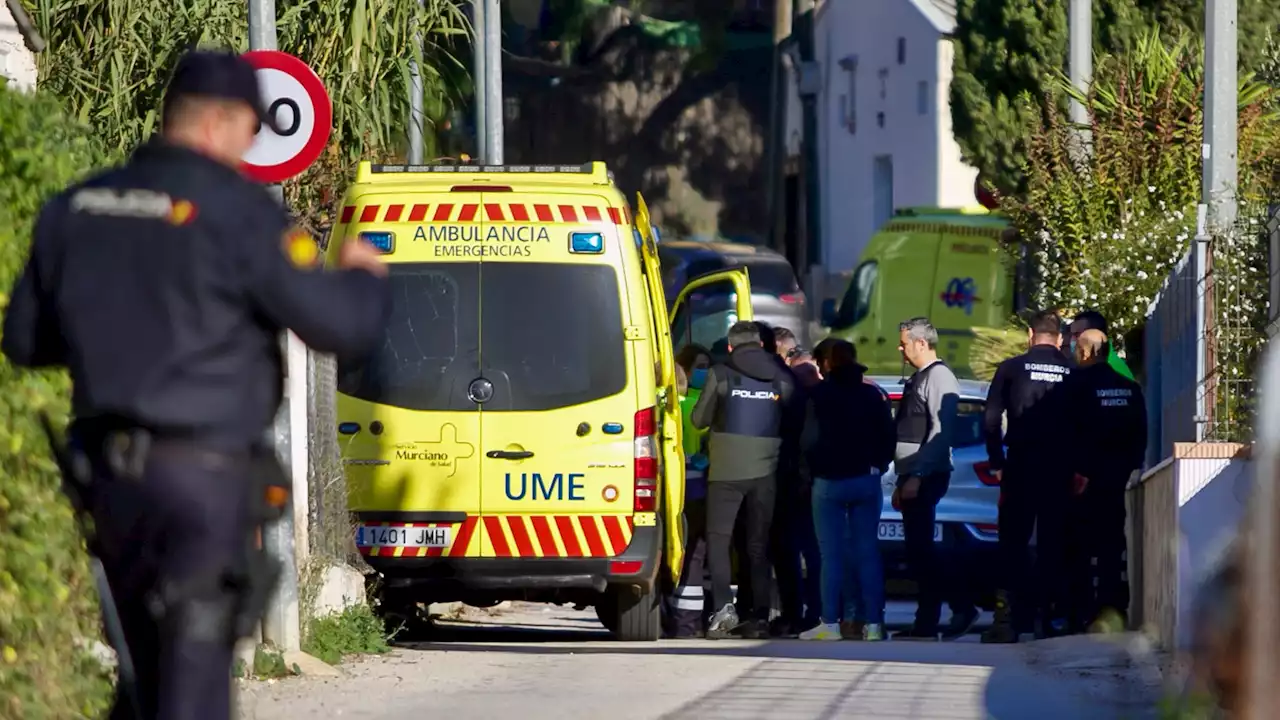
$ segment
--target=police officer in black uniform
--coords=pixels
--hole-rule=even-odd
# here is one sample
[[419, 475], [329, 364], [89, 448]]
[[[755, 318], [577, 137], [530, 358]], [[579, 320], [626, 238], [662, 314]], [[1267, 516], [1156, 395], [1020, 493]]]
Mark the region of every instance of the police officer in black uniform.
[[74, 388], [70, 444], [92, 469], [92, 496], [85, 501], [95, 518], [95, 547], [103, 563], [136, 671], [139, 707], [133, 708], [121, 687], [111, 718], [229, 719], [233, 645], [244, 622], [246, 555], [251, 555], [257, 469], [276, 462], [264, 439], [282, 398], [281, 330], [291, 329], [312, 348], [357, 361], [380, 340], [390, 309], [390, 295], [376, 250], [361, 242], [342, 246], [339, 272], [317, 269], [318, 248], [263, 188], [243, 177], [238, 168], [261, 123], [268, 123], [254, 69], [235, 54], [193, 51], [180, 59], [164, 100], [161, 135], [140, 147], [128, 162], [72, 187], [48, 201], [37, 222], [29, 262], [14, 289], [4, 322], [2, 351], [16, 366], [69, 368]]
[[729, 359], [712, 368], [690, 418], [696, 428], [710, 428], [707, 512], [708, 567], [711, 575], [713, 615], [706, 634], [709, 639], [724, 638], [739, 625], [739, 615], [731, 599], [730, 545], [741, 507], [745, 506], [747, 557], [751, 582], [750, 614], [742, 635], [754, 638], [767, 637], [771, 595], [771, 571], [767, 549], [777, 490], [776, 476], [783, 435], [794, 397], [794, 384], [773, 355], [765, 351], [757, 323], [737, 322], [728, 330]]
[[1119, 630], [1124, 628], [1129, 604], [1125, 526], [1125, 491], [1131, 474], [1142, 467], [1147, 443], [1147, 415], [1141, 386], [1121, 374], [1108, 361], [1109, 346], [1104, 332], [1091, 328], [1076, 336], [1075, 355], [1078, 365], [1064, 385], [1072, 466], [1077, 497], [1073, 506], [1070, 527], [1070, 618], [1073, 629], [1080, 630], [1097, 621], [1117, 623]]
[[[1001, 362], [990, 385], [984, 420], [984, 431], [991, 470], [1002, 481], [998, 522], [1002, 577], [993, 626], [982, 636], [983, 642], [1017, 643], [1019, 633], [1032, 630], [1037, 619], [1044, 623], [1040, 634], [1053, 633], [1063, 611], [1066, 513], [1071, 496], [1071, 471], [1061, 460], [1064, 416], [1062, 385], [1072, 373], [1071, 362], [1060, 350], [1062, 322], [1056, 312], [1042, 311], [1031, 317], [1028, 352]], [[1036, 561], [1033, 569], [1028, 545], [1034, 529], [1036, 540]], [[1007, 414], [1007, 433], [1003, 428], [1003, 415]]]

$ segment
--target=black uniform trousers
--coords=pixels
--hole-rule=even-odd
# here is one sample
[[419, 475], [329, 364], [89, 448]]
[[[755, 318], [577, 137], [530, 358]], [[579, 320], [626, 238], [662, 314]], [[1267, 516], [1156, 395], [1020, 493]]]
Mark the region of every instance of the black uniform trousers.
[[[184, 443], [156, 441], [149, 452], [140, 478], [117, 477], [90, 453], [95, 472], [92, 505], [98, 549], [116, 604], [137, 677], [141, 716], [146, 720], [229, 720], [231, 716], [231, 678], [235, 639], [230, 623], [236, 596], [224, 583], [227, 572], [243, 559], [251, 534], [248, 455], [230, 454]], [[124, 690], [118, 687], [111, 720], [133, 720]], [[163, 609], [157, 607], [160, 596], [165, 598]]]
[[[771, 604], [771, 569], [767, 551], [776, 493], [776, 476], [747, 480], [716, 480], [708, 482], [707, 536], [709, 565], [712, 584], [712, 608], [717, 612], [732, 601], [730, 552], [735, 527], [738, 523], [739, 510], [745, 506], [746, 561], [741, 568], [750, 578], [750, 606], [743, 615], [755, 619], [767, 620]], [[740, 594], [744, 588], [740, 582]]]
[[[1032, 632], [1037, 617], [1051, 619], [1063, 617], [1066, 607], [1066, 527], [1071, 505], [1071, 475], [1055, 465], [1053, 453], [1017, 453], [1012, 447], [1003, 470], [998, 518], [999, 539], [998, 543], [1003, 573], [1002, 589], [1007, 593], [1012, 611], [1012, 621], [1019, 632]], [[1034, 532], [1036, 540], [1034, 563], [1029, 543]]]
[[792, 477], [790, 486], [785, 489], [779, 486], [770, 542], [770, 552], [777, 584], [781, 616], [795, 627], [809, 628], [818, 624], [820, 612], [820, 556], [813, 513], [811, 489], [800, 487], [800, 478]]
[[925, 475], [921, 480], [916, 498], [900, 500], [905, 537], [905, 548], [908, 567], [918, 586], [918, 604], [914, 622], [915, 629], [931, 631], [937, 629], [940, 620], [942, 601], [947, 600], [953, 615], [971, 612], [975, 608], [964, 569], [953, 562], [942, 562], [934, 538], [937, 506], [949, 489], [950, 473]]
[[1127, 555], [1125, 491], [1128, 475], [1112, 477], [1091, 478], [1083, 493], [1073, 501], [1068, 531], [1069, 540], [1067, 558], [1070, 568], [1070, 615], [1074, 625], [1084, 627], [1097, 618], [1104, 609], [1111, 609], [1127, 615], [1129, 607], [1130, 593], [1127, 575]]

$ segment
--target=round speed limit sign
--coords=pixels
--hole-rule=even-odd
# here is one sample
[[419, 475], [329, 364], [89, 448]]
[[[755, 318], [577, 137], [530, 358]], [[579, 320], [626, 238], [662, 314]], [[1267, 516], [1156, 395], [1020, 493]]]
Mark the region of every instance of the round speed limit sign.
[[277, 125], [278, 133], [265, 125], [261, 126], [253, 145], [243, 159], [243, 168], [247, 175], [263, 183], [277, 183], [300, 174], [322, 154], [330, 137], [333, 118], [331, 102], [322, 82], [313, 70], [298, 58], [283, 52], [257, 49], [242, 56], [254, 66], [267, 111]]

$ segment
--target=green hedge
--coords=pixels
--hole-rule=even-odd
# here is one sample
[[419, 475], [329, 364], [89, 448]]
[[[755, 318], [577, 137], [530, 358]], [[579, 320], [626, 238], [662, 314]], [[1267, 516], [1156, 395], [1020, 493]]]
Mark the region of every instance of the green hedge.
[[[100, 638], [96, 591], [87, 568], [85, 549], [69, 507], [58, 490], [58, 478], [36, 418], [42, 408], [64, 418], [69, 386], [64, 373], [21, 371], [0, 359], [0, 718], [35, 720], [101, 716], [109, 701], [110, 676], [87, 651], [88, 644]], [[102, 160], [87, 130], [68, 118], [54, 99], [43, 95], [27, 95], [5, 89], [0, 81], [0, 311], [7, 307], [9, 291], [27, 256], [33, 219], [44, 201]]]

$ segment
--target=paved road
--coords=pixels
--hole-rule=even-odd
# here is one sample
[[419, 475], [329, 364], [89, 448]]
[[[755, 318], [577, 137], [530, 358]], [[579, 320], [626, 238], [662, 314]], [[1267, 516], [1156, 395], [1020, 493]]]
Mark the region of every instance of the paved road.
[[[973, 637], [954, 643], [892, 641], [883, 643], [775, 641], [664, 641], [648, 644], [614, 643], [599, 627], [591, 611], [576, 612], [568, 608], [518, 604], [502, 611], [475, 611], [463, 620], [443, 623], [429, 639], [401, 644], [393, 654], [343, 666], [343, 678], [294, 678], [270, 684], [255, 682], [241, 684], [242, 719], [279, 720], [307, 717], [388, 719], [401, 717], [470, 718], [661, 720], [886, 718], [1093, 720], [1149, 717], [1150, 697], [1117, 696], [1116, 688], [1132, 686], [1133, 674], [1109, 661], [1083, 660], [1076, 646], [1032, 644], [1013, 647], [983, 646]], [[905, 607], [894, 606], [890, 620], [910, 616]]]

